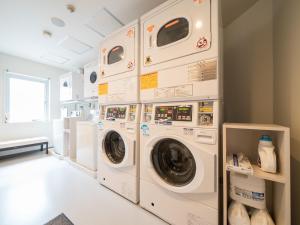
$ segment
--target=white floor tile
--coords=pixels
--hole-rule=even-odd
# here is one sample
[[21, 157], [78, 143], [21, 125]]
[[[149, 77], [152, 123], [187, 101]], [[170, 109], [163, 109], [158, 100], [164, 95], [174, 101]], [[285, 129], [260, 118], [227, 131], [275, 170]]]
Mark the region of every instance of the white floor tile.
[[66, 162], [51, 156], [47, 156], [43, 153], [41, 153], [0, 161], [0, 225], [41, 225], [47, 222], [61, 213], [65, 213], [68, 218], [76, 225], [166, 225], [163, 221], [132, 203], [98, 184], [96, 180], [92, 178], [83, 172], [71, 166]]

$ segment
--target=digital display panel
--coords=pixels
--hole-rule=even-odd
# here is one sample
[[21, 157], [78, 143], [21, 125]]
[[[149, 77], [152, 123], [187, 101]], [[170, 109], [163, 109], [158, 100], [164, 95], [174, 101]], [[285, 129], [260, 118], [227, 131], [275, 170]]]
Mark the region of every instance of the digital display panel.
[[185, 106], [160, 106], [156, 107], [155, 112], [155, 120], [159, 120], [178, 121], [192, 121], [192, 105], [187, 105]]
[[125, 119], [126, 115], [126, 107], [112, 107], [107, 109], [107, 113], [106, 118], [121, 119]]

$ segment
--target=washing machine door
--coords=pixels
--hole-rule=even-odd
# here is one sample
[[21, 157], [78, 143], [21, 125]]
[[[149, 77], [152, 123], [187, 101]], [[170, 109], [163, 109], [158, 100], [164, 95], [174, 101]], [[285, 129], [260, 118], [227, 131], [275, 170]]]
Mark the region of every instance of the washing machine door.
[[106, 164], [112, 167], [117, 168], [132, 166], [134, 165], [134, 163], [135, 141], [128, 138], [125, 138], [119, 131], [115, 130], [109, 130], [105, 132], [101, 141], [102, 143], [102, 158]]
[[67, 75], [69, 76], [66, 76], [62, 78], [60, 78], [60, 100], [63, 101], [71, 100], [72, 98], [72, 75]]
[[147, 151], [147, 157], [148, 162], [146, 163], [148, 171], [155, 182], [164, 188], [177, 193], [210, 193], [216, 191], [216, 158], [215, 154], [188, 143], [182, 138], [178, 136], [158, 136], [150, 140], [146, 147]]
[[91, 73], [89, 79], [91, 84], [95, 84], [97, 80], [97, 76], [98, 77], [96, 72], [94, 71], [92, 72]]

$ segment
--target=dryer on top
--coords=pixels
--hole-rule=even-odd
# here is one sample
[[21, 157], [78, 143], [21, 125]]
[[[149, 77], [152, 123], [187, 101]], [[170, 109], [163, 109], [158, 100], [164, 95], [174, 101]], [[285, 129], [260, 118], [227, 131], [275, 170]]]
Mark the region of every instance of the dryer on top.
[[220, 25], [219, 6], [218, 0], [169, 0], [141, 17], [141, 74], [140, 81], [142, 102], [157, 102], [186, 100], [203, 99], [207, 98], [214, 99], [219, 98], [221, 94], [220, 87], [220, 44], [219, 29]]
[[87, 98], [97, 97], [97, 88], [99, 80], [98, 78], [99, 68], [97, 61], [93, 61], [84, 66], [84, 97]]
[[125, 76], [137, 75], [138, 71], [138, 45], [139, 39], [138, 22], [137, 20], [133, 22], [115, 32], [107, 37], [103, 42], [100, 49], [100, 58], [101, 78], [106, 78], [115, 75], [122, 74]]

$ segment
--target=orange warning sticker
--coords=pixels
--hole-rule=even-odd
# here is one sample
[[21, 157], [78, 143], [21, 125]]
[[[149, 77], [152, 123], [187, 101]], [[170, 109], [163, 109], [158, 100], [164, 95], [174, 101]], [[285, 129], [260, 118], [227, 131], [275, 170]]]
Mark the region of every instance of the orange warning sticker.
[[150, 25], [147, 27], [147, 31], [150, 33], [153, 31], [154, 27], [154, 25]]
[[158, 73], [156, 72], [148, 74], [146, 74], [141, 76], [140, 79], [140, 89], [143, 90], [148, 89], [157, 88], [158, 84]]
[[127, 31], [127, 36], [130, 38], [134, 36], [134, 28], [132, 28]]
[[103, 95], [107, 95], [108, 93], [108, 83], [102, 83], [104, 84], [99, 84], [98, 87], [98, 94], [99, 96]]

